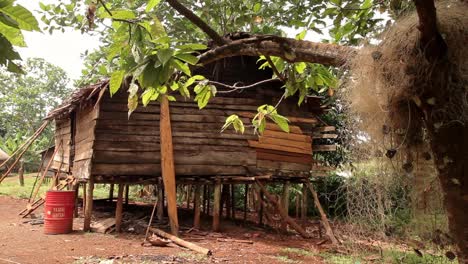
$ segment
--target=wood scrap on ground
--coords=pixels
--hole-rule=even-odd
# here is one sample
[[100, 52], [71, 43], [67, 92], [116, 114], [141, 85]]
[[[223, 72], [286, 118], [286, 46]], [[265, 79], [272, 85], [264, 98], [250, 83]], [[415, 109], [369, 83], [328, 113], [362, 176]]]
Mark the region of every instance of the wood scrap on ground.
[[212, 254], [211, 250], [199, 246], [193, 243], [189, 242], [170, 234], [163, 231], [159, 229], [154, 228], [150, 228], [150, 231], [159, 236], [170, 240], [174, 243], [180, 246], [190, 249], [194, 251], [208, 256]]
[[103, 233], [109, 233], [112, 227], [114, 227], [116, 222], [115, 218], [111, 217], [113, 218], [108, 218], [101, 220], [98, 222], [92, 222], [91, 225], [91, 230], [92, 232]]

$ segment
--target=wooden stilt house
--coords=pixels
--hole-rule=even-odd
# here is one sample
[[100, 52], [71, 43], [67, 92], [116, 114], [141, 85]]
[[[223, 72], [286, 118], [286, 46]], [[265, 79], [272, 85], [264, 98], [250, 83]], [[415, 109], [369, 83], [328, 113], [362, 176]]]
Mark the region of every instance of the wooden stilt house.
[[[336, 134], [324, 134], [334, 130], [323, 123], [316, 117], [323, 112], [320, 98], [309, 97], [300, 107], [297, 103], [297, 98], [287, 98], [278, 106], [278, 112], [290, 120], [290, 133], [284, 132], [273, 123], [267, 125], [266, 131], [260, 136], [254, 133], [253, 128], [248, 126], [244, 134], [237, 133], [232, 129], [220, 132], [227, 115], [236, 114], [242, 117], [244, 124], [248, 125], [255, 114], [258, 106], [265, 104], [275, 105], [283, 94], [282, 83], [278, 81], [231, 93], [218, 93], [203, 110], [199, 110], [195, 101], [176, 96], [177, 101], [169, 103], [171, 129], [174, 155], [175, 180], [177, 184], [252, 183], [256, 176], [267, 176], [270, 181], [300, 182], [314, 175], [322, 175], [324, 168], [315, 162], [312, 155], [314, 151], [332, 151], [336, 147], [332, 145], [314, 145], [314, 138], [335, 138]], [[47, 119], [54, 120], [56, 125], [55, 140], [56, 154], [51, 168], [71, 174], [81, 182], [133, 184], [157, 184], [161, 178], [161, 149], [160, 134], [160, 103], [152, 102], [147, 107], [139, 106], [128, 118], [127, 97], [127, 84], [123, 84], [119, 92], [111, 98], [108, 91], [108, 81], [103, 81], [78, 90], [61, 106], [49, 113]], [[256, 57], [233, 57], [218, 63], [211, 64], [199, 70], [199, 74], [205, 75], [208, 79], [228, 84], [240, 83], [247, 85], [271, 78], [272, 74], [270, 70], [259, 70]]]

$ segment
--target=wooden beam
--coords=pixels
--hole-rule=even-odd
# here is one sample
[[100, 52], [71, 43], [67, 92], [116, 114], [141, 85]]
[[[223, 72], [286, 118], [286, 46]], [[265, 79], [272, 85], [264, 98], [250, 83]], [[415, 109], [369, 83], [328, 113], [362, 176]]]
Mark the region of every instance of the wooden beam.
[[176, 244], [187, 248], [202, 254], [207, 255], [211, 255], [212, 253], [209, 249], [203, 248], [190, 242], [181, 239], [177, 237], [155, 228], [149, 228], [149, 230], [159, 236], [164, 238], [169, 239]]
[[248, 189], [249, 185], [247, 184], [245, 184], [244, 191], [245, 192], [244, 197], [244, 210], [243, 221], [245, 222], [247, 219], [247, 215], [248, 199], [248, 195], [249, 187]]
[[304, 229], [299, 225], [290, 217], [289, 217], [283, 209], [281, 205], [276, 200], [274, 196], [269, 193], [260, 181], [256, 181], [257, 185], [263, 192], [268, 201], [274, 206], [281, 216], [284, 221], [292, 228], [298, 232], [301, 236], [305, 238], [309, 238], [310, 237]]
[[200, 202], [201, 186], [197, 184], [196, 186], [195, 184], [194, 197], [194, 222], [193, 227], [196, 229], [200, 229]]
[[172, 133], [170, 116], [169, 103], [166, 95], [161, 98], [160, 109], [160, 139], [161, 161], [161, 168], [165, 191], [166, 193], [168, 206], [168, 213], [172, 234], [177, 236], [179, 228], [177, 212], [176, 182], [175, 177], [174, 157], [173, 152]]
[[301, 220], [305, 221], [307, 218], [307, 195], [307, 186], [306, 184], [302, 184], [302, 193], [301, 210]]
[[109, 197], [109, 201], [112, 202], [114, 197], [114, 184], [112, 183], [110, 184]]
[[219, 211], [220, 213], [221, 195], [221, 184], [219, 180], [217, 180], [214, 187], [214, 195], [213, 214], [213, 219], [212, 228], [214, 232], [218, 232], [220, 229], [220, 218]]
[[115, 226], [116, 232], [120, 233], [121, 231], [122, 218], [123, 206], [123, 196], [125, 185], [121, 183], [119, 183], [118, 188], [118, 193], [116, 209], [115, 216]]
[[95, 177], [91, 176], [90, 177], [87, 184], [86, 198], [85, 199], [86, 201], [86, 205], [84, 215], [84, 222], [83, 231], [87, 232], [90, 231], [91, 220], [93, 207], [93, 200], [94, 182], [94, 178]]
[[231, 185], [231, 212], [232, 210], [231, 215], [233, 220], [235, 220], [236, 219], [235, 214], [235, 208], [236, 210], [235, 205], [235, 184], [231, 184], [230, 187]]
[[336, 238], [327, 218], [326, 214], [323, 209], [318, 198], [318, 196], [314, 189], [312, 184], [308, 181], [304, 184], [306, 184], [313, 196], [315, 205], [319, 212], [321, 216], [322, 222], [325, 228], [326, 232], [327, 235], [334, 245], [339, 245], [340, 243], [338, 239]]
[[337, 149], [337, 145], [313, 145], [312, 148], [314, 152], [329, 151], [336, 151]]
[[129, 190], [130, 186], [131, 185], [127, 184], [125, 186], [125, 206], [128, 206], [129, 202]]

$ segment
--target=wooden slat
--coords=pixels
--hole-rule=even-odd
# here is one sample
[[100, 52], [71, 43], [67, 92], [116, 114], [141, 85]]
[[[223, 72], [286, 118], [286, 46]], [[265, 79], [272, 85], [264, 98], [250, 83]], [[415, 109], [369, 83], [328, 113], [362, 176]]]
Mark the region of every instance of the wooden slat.
[[101, 175], [122, 176], [141, 175], [154, 176], [160, 174], [161, 171], [160, 164], [106, 164], [96, 163], [98, 164], [93, 164], [92, 169], [92, 175]]
[[98, 151], [100, 150], [111, 151], [159, 151], [160, 147], [159, 142], [140, 142], [136, 141], [126, 142], [122, 142], [102, 141], [98, 140], [94, 142], [94, 149]]
[[175, 145], [181, 144], [202, 145], [208, 145], [227, 146], [249, 146], [247, 140], [243, 139], [221, 139], [199, 138], [177, 137], [174, 137], [173, 140]]
[[278, 145], [279, 146], [292, 147], [296, 148], [301, 149], [310, 153], [312, 152], [312, 150], [311, 143], [307, 143], [303, 142], [293, 141], [285, 139], [272, 138], [270, 137], [260, 136], [259, 139], [259, 143], [262, 144]]
[[282, 151], [289, 152], [307, 154], [312, 154], [311, 151], [306, 150], [299, 148], [283, 146], [267, 144], [260, 143], [257, 141], [255, 141], [249, 140], [249, 146], [254, 148], [267, 149]]
[[283, 132], [281, 131], [265, 130], [262, 136], [289, 140], [294, 141], [310, 143], [312, 142], [312, 140], [310, 136], [306, 135], [295, 134]]
[[336, 134], [328, 134], [314, 133], [313, 135], [313, 139], [335, 139], [339, 136]]
[[114, 144], [120, 144], [117, 142], [131, 142], [135, 141], [142, 142], [159, 142], [160, 138], [159, 136], [159, 132], [157, 133], [158, 135], [144, 135], [122, 134], [117, 134], [109, 133], [113, 131], [101, 131], [103, 132], [97, 131], [100, 133], [97, 133], [96, 138], [97, 141], [111, 141], [116, 143]]
[[333, 126], [326, 126], [322, 127], [317, 127], [312, 130], [315, 132], [326, 132], [335, 131], [336, 128]]
[[[286, 116], [290, 123], [304, 123], [311, 124], [315, 124], [319, 121], [315, 118], [299, 117], [293, 116]], [[238, 115], [242, 117], [246, 117], [252, 119], [256, 114], [257, 113], [247, 112], [239, 112]]]
[[312, 156], [309, 154], [296, 154], [301, 156], [291, 156], [289, 152], [278, 151], [262, 149], [257, 149], [257, 159], [260, 160], [267, 160], [278, 161], [289, 162], [305, 164], [310, 164], [314, 161], [313, 160]]
[[303, 164], [299, 163], [283, 162], [276, 161], [262, 160], [258, 160], [257, 162], [257, 166], [258, 168], [262, 168], [274, 170], [279, 170], [300, 171], [306, 171], [306, 172], [311, 170], [312, 166], [311, 164]]
[[[266, 130], [268, 130], [284, 132], [278, 125], [271, 123], [267, 123], [266, 126]], [[303, 134], [303, 133], [300, 127], [292, 125], [289, 125], [290, 132], [288, 133], [297, 134]]]

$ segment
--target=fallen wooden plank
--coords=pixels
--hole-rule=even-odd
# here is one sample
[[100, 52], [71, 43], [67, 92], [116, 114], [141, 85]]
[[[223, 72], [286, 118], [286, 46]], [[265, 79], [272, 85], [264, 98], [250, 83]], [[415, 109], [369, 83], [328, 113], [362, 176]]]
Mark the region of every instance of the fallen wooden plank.
[[164, 238], [169, 239], [176, 244], [202, 254], [206, 255], [210, 255], [212, 254], [211, 250], [199, 246], [193, 243], [184, 240], [161, 230], [156, 228], [150, 228], [150, 231], [159, 236]]
[[104, 233], [114, 226], [115, 226], [116, 219], [112, 217], [113, 218], [107, 218], [97, 222], [92, 222], [91, 225], [91, 231], [94, 232], [100, 233]]
[[232, 242], [236, 243], [253, 244], [254, 242], [250, 240], [246, 240], [230, 239], [226, 239], [218, 238], [217, 241], [220, 242], [228, 242], [232, 243]]
[[312, 130], [315, 132], [326, 132], [335, 131], [336, 128], [333, 126], [326, 126], [322, 127], [317, 127]]

